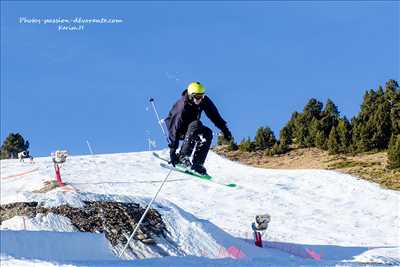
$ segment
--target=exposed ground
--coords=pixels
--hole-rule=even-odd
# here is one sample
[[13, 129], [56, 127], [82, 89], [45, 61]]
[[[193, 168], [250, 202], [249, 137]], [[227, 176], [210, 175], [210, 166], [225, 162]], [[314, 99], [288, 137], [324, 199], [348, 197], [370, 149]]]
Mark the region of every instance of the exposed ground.
[[[0, 224], [4, 221], [12, 218], [15, 216], [27, 216], [33, 219], [38, 213], [43, 214], [52, 213], [64, 216], [70, 219], [72, 223], [79, 231], [86, 232], [105, 232], [105, 237], [114, 245], [126, 243], [126, 237], [132, 232], [143, 213], [145, 209], [134, 203], [102, 202], [96, 201], [94, 202], [85, 202], [86, 206], [83, 208], [74, 208], [67, 205], [63, 205], [58, 207], [48, 208], [42, 206], [37, 202], [23, 202], [0, 205]], [[159, 235], [163, 235], [166, 228], [160, 214], [155, 209], [150, 209], [147, 215], [138, 230], [138, 233], [135, 238], [146, 244], [154, 244], [152, 236]]]
[[328, 152], [316, 148], [294, 149], [285, 154], [281, 155], [268, 156], [261, 151], [253, 152], [229, 151], [226, 146], [218, 146], [213, 148], [213, 151], [230, 159], [245, 164], [257, 167], [275, 169], [323, 169], [334, 170], [345, 173], [377, 183], [386, 188], [396, 190], [400, 190], [400, 170], [389, 170], [386, 168], [387, 162], [387, 152], [371, 153], [366, 153], [354, 155], [349, 154], [333, 155], [329, 155]]

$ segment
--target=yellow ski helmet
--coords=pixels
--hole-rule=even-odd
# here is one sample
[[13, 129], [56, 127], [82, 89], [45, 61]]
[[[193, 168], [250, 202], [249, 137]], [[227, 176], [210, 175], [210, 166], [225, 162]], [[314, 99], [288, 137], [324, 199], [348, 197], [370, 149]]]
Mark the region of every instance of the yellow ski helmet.
[[204, 94], [205, 90], [205, 87], [199, 82], [193, 82], [189, 84], [187, 90], [189, 95], [196, 94]]

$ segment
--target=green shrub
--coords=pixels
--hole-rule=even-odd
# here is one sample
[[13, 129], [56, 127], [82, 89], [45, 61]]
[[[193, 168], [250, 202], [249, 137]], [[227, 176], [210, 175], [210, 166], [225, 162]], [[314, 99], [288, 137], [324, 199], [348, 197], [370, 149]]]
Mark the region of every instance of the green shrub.
[[255, 151], [255, 143], [248, 137], [247, 139], [243, 139], [239, 145], [239, 147], [238, 145], [240, 151], [247, 152], [251, 152]]

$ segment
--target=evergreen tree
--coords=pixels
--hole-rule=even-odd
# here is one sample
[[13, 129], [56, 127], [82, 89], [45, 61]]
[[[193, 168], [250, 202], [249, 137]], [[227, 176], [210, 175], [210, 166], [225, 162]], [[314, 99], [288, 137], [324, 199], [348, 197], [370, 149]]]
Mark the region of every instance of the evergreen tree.
[[17, 153], [24, 151], [28, 151], [29, 147], [29, 142], [24, 140], [24, 139], [21, 134], [17, 133], [10, 133], [4, 141], [2, 146], [1, 147], [1, 159], [5, 159], [16, 158], [18, 157]]
[[293, 112], [291, 117], [287, 124], [286, 123], [286, 127], [290, 133], [291, 141], [293, 143], [298, 144], [297, 135], [297, 122], [299, 119], [300, 115], [301, 114], [297, 112]]
[[353, 137], [354, 145], [359, 153], [360, 152], [369, 151], [377, 147], [373, 142], [374, 138], [373, 137], [375, 130], [376, 125], [374, 123], [372, 119], [374, 113], [377, 108], [377, 101], [378, 95], [375, 91], [371, 90], [366, 92], [364, 95], [363, 101], [360, 112], [354, 120], [354, 124], [352, 125], [354, 134]]
[[280, 134], [279, 145], [281, 150], [286, 152], [289, 149], [289, 145], [292, 144], [292, 135], [290, 127], [286, 126], [281, 129]]
[[400, 90], [397, 81], [393, 80], [389, 80], [385, 85], [385, 89], [384, 96], [389, 105], [391, 110], [390, 112], [391, 128], [392, 134], [396, 134], [394, 135], [400, 134]]
[[306, 105], [303, 110], [303, 114], [304, 114], [306, 120], [310, 121], [314, 118], [319, 119], [322, 110], [323, 104], [314, 98], [311, 98]]
[[270, 148], [276, 143], [276, 139], [272, 130], [268, 127], [261, 127], [257, 130], [255, 140], [255, 145], [257, 150], [262, 150]]
[[338, 121], [339, 117], [339, 112], [337, 107], [332, 100], [328, 99], [326, 103], [325, 108], [322, 113], [321, 124], [321, 126], [324, 132], [325, 137], [328, 138], [332, 128], [337, 126]]
[[327, 150], [327, 139], [323, 131], [319, 131], [319, 133], [318, 131], [315, 137], [315, 143], [316, 147], [321, 148], [319, 149]]
[[299, 120], [300, 114], [299, 112], [295, 111], [294, 113], [293, 111], [291, 118], [286, 125], [286, 126], [288, 129], [292, 134], [292, 138], [293, 138], [293, 134], [295, 130], [296, 126], [296, 122]]
[[391, 135], [400, 131], [400, 123], [397, 122], [400, 120], [400, 104], [398, 104], [399, 100], [397, 99], [398, 87], [397, 81], [389, 80], [385, 86], [385, 90], [380, 86], [376, 92], [372, 90], [366, 92], [363, 99], [360, 112], [352, 122], [353, 144], [358, 152], [387, 149]]
[[311, 147], [312, 145], [312, 140], [310, 136], [309, 129], [309, 124], [308, 120], [304, 114], [300, 114], [295, 122], [295, 139], [297, 144], [301, 147]]
[[323, 150], [326, 142], [326, 137], [325, 137], [321, 123], [321, 121], [315, 118], [313, 118], [310, 124], [309, 129], [311, 142], [311, 146], [316, 147], [314, 146], [321, 148]]
[[301, 147], [310, 147], [314, 146], [314, 137], [310, 130], [310, 125], [313, 120], [319, 120], [321, 115], [321, 111], [323, 106], [323, 104], [314, 98], [311, 98], [305, 106], [302, 113], [296, 112], [292, 114], [292, 119], [288, 122], [287, 126], [290, 130], [293, 143], [297, 144]]
[[345, 116], [343, 119], [339, 119], [337, 130], [339, 145], [341, 154], [342, 153], [346, 153], [351, 151], [351, 126], [349, 122]]
[[372, 149], [379, 149], [377, 150], [387, 149], [388, 145], [391, 135], [391, 117], [390, 119], [391, 107], [390, 102], [387, 97], [385, 97], [383, 89], [380, 85], [376, 93], [375, 104], [375, 108], [371, 114], [367, 123], [372, 129], [372, 137], [371, 141]]
[[388, 101], [384, 101], [383, 93], [378, 92], [377, 104], [377, 108], [374, 113], [371, 119], [370, 123], [373, 128], [373, 133], [371, 142], [373, 143], [373, 147], [380, 150], [387, 149], [391, 134], [391, 120], [390, 115], [391, 109]]
[[339, 153], [340, 149], [339, 141], [339, 137], [337, 133], [336, 127], [333, 127], [329, 135], [328, 142], [327, 142], [329, 154], [335, 154]]
[[328, 99], [326, 105], [325, 103], [325, 108], [323, 112], [324, 116], [330, 116], [330, 117], [338, 119], [340, 114], [338, 109], [337, 107], [331, 99]]
[[400, 167], [400, 135], [392, 135], [391, 139], [390, 140], [388, 151], [388, 168], [393, 169], [399, 169]]
[[328, 143], [328, 138], [332, 128], [337, 126], [339, 118], [339, 112], [337, 107], [332, 100], [328, 99], [323, 110], [320, 115], [320, 119], [317, 121], [313, 121], [310, 128], [311, 128], [313, 139], [313, 145], [321, 149], [327, 150]]
[[400, 90], [397, 90], [395, 97], [393, 100], [393, 102], [390, 115], [391, 121], [392, 134], [400, 134]]

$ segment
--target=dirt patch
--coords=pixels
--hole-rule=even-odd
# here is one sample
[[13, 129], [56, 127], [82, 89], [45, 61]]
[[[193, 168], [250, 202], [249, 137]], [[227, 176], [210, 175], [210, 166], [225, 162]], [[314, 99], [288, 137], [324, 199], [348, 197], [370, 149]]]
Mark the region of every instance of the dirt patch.
[[[96, 201], [94, 202], [85, 202], [85, 208], [75, 208], [65, 205], [49, 208], [44, 207], [35, 202], [29, 202], [13, 203], [0, 206], [0, 224], [4, 221], [10, 219], [15, 216], [26, 216], [32, 218], [39, 214], [46, 214], [51, 213], [64, 216], [70, 219], [73, 225], [80, 231], [84, 232], [103, 233], [113, 246], [126, 243], [128, 238], [133, 231], [145, 210], [137, 204], [133, 203], [107, 202]], [[138, 230], [135, 238], [146, 244], [155, 244], [153, 236], [164, 236], [164, 232], [166, 228], [161, 216], [155, 209], [150, 209]]]
[[213, 151], [232, 160], [245, 164], [257, 167], [273, 169], [320, 169], [335, 170], [344, 173], [350, 174], [369, 181], [378, 183], [384, 187], [395, 190], [400, 190], [400, 170], [390, 170], [386, 168], [387, 162], [387, 152], [371, 153], [366, 153], [354, 155], [349, 154], [335, 155], [329, 155], [327, 151], [324, 151], [317, 148], [293, 149], [287, 153], [280, 155], [269, 156], [261, 151], [252, 152], [228, 151], [227, 146], [218, 146], [213, 148]]

